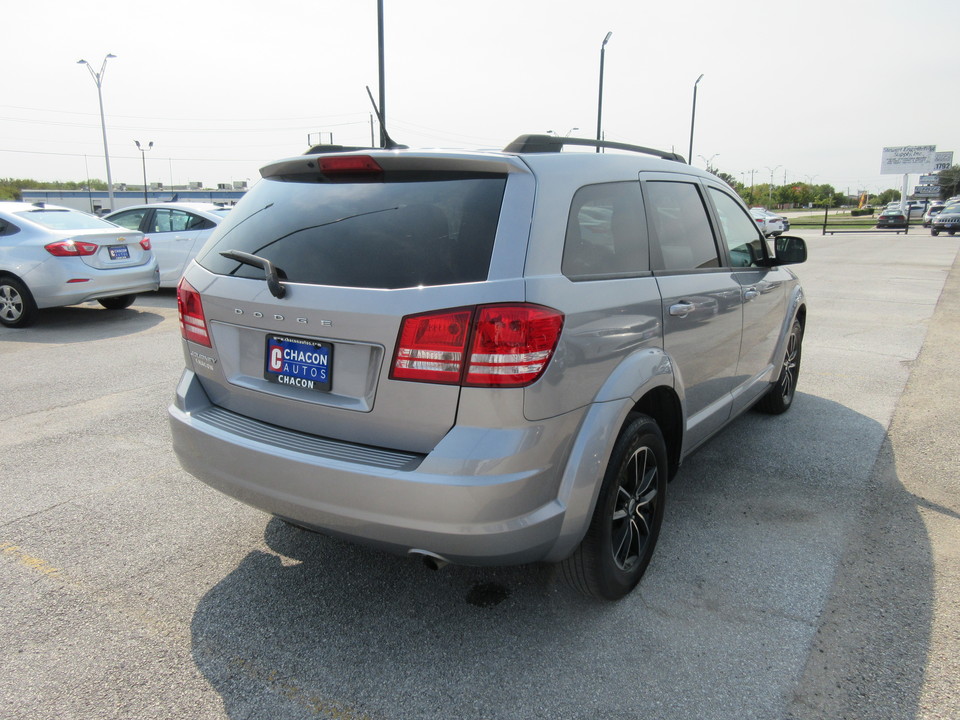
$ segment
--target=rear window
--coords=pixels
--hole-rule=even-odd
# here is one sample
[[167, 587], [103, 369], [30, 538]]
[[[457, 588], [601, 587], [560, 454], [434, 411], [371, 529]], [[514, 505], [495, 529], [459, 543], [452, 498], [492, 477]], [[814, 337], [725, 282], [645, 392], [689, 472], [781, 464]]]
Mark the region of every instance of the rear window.
[[94, 216], [78, 211], [66, 209], [38, 209], [15, 213], [33, 222], [51, 229], [62, 230], [78, 230], [82, 229], [99, 230], [116, 230], [117, 226]]
[[239, 205], [228, 214], [196, 261], [213, 273], [262, 279], [263, 271], [222, 257], [219, 253], [235, 249], [265, 258], [275, 264], [282, 279], [295, 283], [387, 289], [484, 281], [487, 276], [507, 176], [499, 174], [395, 173], [386, 174], [383, 181], [325, 182], [303, 177], [264, 179], [248, 192]]

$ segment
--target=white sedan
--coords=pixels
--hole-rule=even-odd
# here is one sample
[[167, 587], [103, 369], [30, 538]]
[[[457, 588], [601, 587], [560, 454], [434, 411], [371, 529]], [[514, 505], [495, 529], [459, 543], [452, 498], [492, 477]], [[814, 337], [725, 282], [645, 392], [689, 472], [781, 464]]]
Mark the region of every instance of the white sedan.
[[751, 208], [750, 213], [765, 236], [779, 236], [784, 232], [785, 228], [783, 218], [763, 208]]
[[160, 268], [160, 287], [176, 287], [188, 263], [198, 252], [212, 232], [231, 208], [208, 203], [170, 203], [146, 204], [127, 207], [107, 215], [104, 219], [128, 229], [140, 231], [149, 238]]

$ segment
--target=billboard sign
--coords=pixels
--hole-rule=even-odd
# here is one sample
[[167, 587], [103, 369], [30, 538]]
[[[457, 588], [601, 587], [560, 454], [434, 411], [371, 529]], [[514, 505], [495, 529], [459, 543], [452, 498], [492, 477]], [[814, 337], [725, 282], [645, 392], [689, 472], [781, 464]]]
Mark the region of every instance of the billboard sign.
[[940, 193], [940, 186], [936, 185], [921, 185], [914, 188], [914, 195], [917, 197], [938, 197]]
[[934, 171], [938, 171], [948, 169], [953, 166], [953, 151], [949, 151], [947, 152], [937, 152], [935, 155], [935, 164]]
[[896, 174], [900, 175], [928, 173], [934, 170], [935, 164], [936, 146], [932, 145], [885, 147], [882, 154], [881, 169], [881, 174]]

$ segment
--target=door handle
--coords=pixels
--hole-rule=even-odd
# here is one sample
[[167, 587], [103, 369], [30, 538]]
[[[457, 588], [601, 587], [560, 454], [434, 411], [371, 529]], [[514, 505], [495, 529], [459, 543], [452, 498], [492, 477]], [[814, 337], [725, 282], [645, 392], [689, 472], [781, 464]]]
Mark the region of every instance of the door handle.
[[756, 288], [748, 288], [744, 290], [743, 295], [744, 300], [749, 301], [759, 297], [760, 293]]
[[177, 236], [173, 239], [175, 239], [175, 241], [187, 241], [191, 239], [192, 238], [181, 236]]
[[683, 317], [694, 311], [695, 307], [694, 304], [683, 301], [670, 306], [668, 311], [671, 316]]

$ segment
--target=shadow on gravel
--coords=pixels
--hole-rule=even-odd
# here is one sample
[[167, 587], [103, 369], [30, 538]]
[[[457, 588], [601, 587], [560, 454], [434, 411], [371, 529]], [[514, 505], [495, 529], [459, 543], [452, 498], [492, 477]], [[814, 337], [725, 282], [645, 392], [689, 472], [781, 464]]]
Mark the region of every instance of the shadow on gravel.
[[793, 411], [777, 418], [748, 413], [690, 458], [670, 488], [664, 528], [654, 561], [637, 592], [617, 604], [595, 603], [565, 588], [551, 565], [496, 568], [449, 567], [437, 573], [416, 562], [307, 532], [272, 518], [265, 527], [265, 548], [252, 551], [200, 601], [192, 621], [192, 655], [197, 668], [221, 696], [230, 718], [522, 719], [529, 718], [808, 718], [845, 717], [845, 695], [876, 696], [875, 713], [855, 717], [915, 718], [931, 628], [932, 569], [928, 541], [915, 499], [898, 484], [882, 426], [833, 402], [799, 393]]

